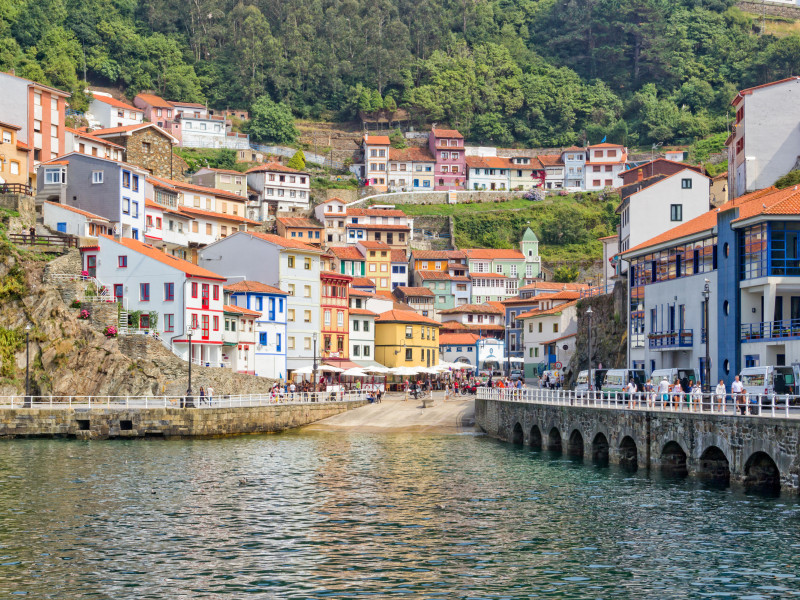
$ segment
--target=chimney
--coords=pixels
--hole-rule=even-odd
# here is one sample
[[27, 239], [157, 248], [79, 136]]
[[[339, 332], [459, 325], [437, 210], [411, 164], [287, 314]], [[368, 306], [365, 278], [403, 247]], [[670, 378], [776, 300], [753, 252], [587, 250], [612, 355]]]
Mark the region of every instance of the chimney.
[[643, 171], [640, 167], [637, 171], [637, 182], [639, 182], [643, 180]]

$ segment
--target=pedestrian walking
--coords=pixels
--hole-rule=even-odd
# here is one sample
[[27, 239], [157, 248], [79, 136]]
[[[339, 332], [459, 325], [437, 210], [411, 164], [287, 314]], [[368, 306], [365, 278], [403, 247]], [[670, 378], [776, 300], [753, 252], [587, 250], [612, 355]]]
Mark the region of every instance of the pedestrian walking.
[[724, 381], [720, 379], [718, 384], [715, 389], [715, 397], [719, 411], [724, 413], [724, 405], [727, 393], [726, 388]]
[[210, 407], [212, 405], [213, 395], [214, 391], [212, 386], [208, 386], [207, 390], [206, 391], [208, 403]]
[[680, 404], [683, 398], [684, 392], [682, 387], [678, 378], [676, 376], [672, 389], [672, 407], [680, 409]]
[[733, 396], [735, 404], [739, 408], [741, 415], [745, 415], [747, 410], [746, 401], [745, 403], [744, 387], [737, 374], [731, 386], [731, 392]]
[[201, 385], [199, 392], [199, 401], [198, 403], [201, 407], [205, 400], [205, 391], [203, 387]]
[[691, 391], [691, 407], [692, 411], [702, 410], [702, 403], [703, 397], [702, 390], [701, 386], [699, 382], [695, 382], [693, 387]]
[[646, 397], [646, 402], [648, 407], [652, 407], [654, 405], [655, 395], [655, 390], [654, 386], [652, 382], [652, 377], [645, 382], [644, 390]]

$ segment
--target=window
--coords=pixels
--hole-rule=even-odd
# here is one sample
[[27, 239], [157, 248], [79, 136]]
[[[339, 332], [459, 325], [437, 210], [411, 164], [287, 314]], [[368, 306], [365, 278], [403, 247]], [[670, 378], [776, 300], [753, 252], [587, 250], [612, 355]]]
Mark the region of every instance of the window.
[[131, 173], [128, 171], [123, 170], [122, 175], [122, 186], [129, 189], [131, 186]]
[[295, 348], [295, 339], [293, 336], [287, 338], [288, 342], [288, 349], [290, 350], [294, 350]]
[[356, 344], [356, 345], [353, 346], [353, 356], [355, 357], [359, 357], [360, 355], [360, 346]]
[[359, 323], [361, 323], [357, 320], [353, 320], [352, 325], [353, 332], [354, 331], [359, 331]]
[[103, 171], [93, 171], [92, 174], [92, 184], [102, 184], [103, 182]]
[[338, 327], [343, 327], [344, 323], [344, 312], [342, 311], [338, 311], [337, 314], [337, 323]]
[[193, 298], [197, 298], [198, 296], [198, 285], [196, 282], [192, 282], [191, 287], [191, 297]]
[[304, 261], [304, 269], [307, 270], [311, 270], [312, 264], [312, 259], [310, 258], [305, 258]]
[[137, 175], [133, 175], [132, 180], [132, 190], [135, 191], [139, 191], [139, 176]]
[[670, 221], [682, 221], [682, 204], [672, 204], [670, 208]]
[[325, 310], [324, 313], [324, 325], [326, 326], [330, 326], [331, 322], [331, 311], [329, 310]]
[[287, 313], [287, 317], [289, 322], [294, 322], [295, 318], [295, 309], [288, 309]]
[[118, 267], [121, 268], [126, 268], [127, 266], [127, 256], [125, 255], [122, 255], [118, 256]]
[[553, 326], [553, 333], [558, 333], [559, 329], [559, 325], [558, 323], [554, 323]]
[[294, 296], [295, 294], [295, 284], [288, 284], [288, 291], [289, 295]]
[[370, 322], [366, 320], [363, 321], [363, 326], [362, 330], [365, 332], [369, 332], [370, 330]]
[[304, 288], [304, 297], [309, 298], [311, 297], [311, 286], [309, 285], [305, 285]]
[[685, 178], [681, 180], [681, 188], [684, 189], [692, 189], [692, 179], [688, 178]]
[[140, 283], [140, 301], [149, 301], [150, 297], [150, 287], [149, 283]]
[[413, 335], [413, 327], [411, 326], [407, 326], [406, 329], [405, 334], [405, 338], [408, 339], [412, 339]]
[[288, 255], [288, 267], [290, 268], [294, 268], [295, 261], [295, 257], [292, 255]]
[[174, 314], [164, 314], [164, 332], [174, 332]]
[[413, 359], [412, 350], [411, 348], [407, 348], [405, 352], [405, 359], [406, 361], [410, 361]]
[[139, 204], [137, 201], [133, 201], [131, 207], [131, 216], [134, 218], [138, 218], [139, 214]]
[[126, 198], [123, 198], [122, 206], [122, 210], [123, 214], [130, 214], [130, 199]]
[[311, 311], [309, 310], [304, 310], [304, 322], [309, 323], [311, 322]]
[[164, 301], [174, 301], [174, 283], [170, 282], [164, 284]]
[[267, 333], [265, 332], [260, 332], [259, 335], [259, 345], [264, 346], [268, 345]]
[[149, 154], [151, 151], [151, 144], [148, 142], [142, 142], [142, 149], [143, 153]]

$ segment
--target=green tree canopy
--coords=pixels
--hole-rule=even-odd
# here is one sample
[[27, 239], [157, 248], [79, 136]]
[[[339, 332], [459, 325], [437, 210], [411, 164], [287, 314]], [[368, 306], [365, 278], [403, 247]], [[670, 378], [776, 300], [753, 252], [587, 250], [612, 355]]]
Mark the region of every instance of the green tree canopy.
[[288, 167], [301, 171], [305, 169], [306, 163], [304, 154], [302, 150], [298, 150], [287, 163]]
[[247, 127], [248, 132], [255, 141], [268, 143], [291, 144], [297, 140], [299, 134], [294, 124], [294, 120], [290, 108], [285, 103], [275, 103], [270, 97], [265, 95], [258, 98], [251, 108], [250, 113], [250, 120]]

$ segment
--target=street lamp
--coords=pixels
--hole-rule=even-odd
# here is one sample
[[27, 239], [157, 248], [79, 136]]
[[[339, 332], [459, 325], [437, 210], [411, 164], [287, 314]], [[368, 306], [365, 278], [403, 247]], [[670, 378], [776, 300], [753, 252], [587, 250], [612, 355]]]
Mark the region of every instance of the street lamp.
[[709, 312], [710, 290], [709, 279], [705, 279], [705, 284], [702, 293], [704, 300], [705, 343], [705, 355], [704, 374], [705, 378], [704, 393], [710, 393], [710, 376], [711, 372], [710, 367], [710, 351], [709, 347], [710, 339], [710, 333]]
[[510, 340], [511, 324], [510, 322], [506, 324], [506, 349], [505, 347], [506, 355], [506, 373], [509, 378], [511, 376], [510, 371]]
[[312, 332], [313, 346], [313, 355], [312, 378], [312, 389], [316, 392], [316, 381], [317, 361], [316, 352], [318, 336], [318, 332]]
[[188, 352], [189, 363], [188, 374], [188, 386], [186, 396], [184, 403], [184, 408], [194, 408], [192, 393], [192, 364], [193, 360], [192, 343], [192, 337], [194, 333], [194, 327], [190, 326], [187, 332], [189, 345]]
[[26, 363], [25, 386], [25, 397], [23, 407], [30, 408], [32, 403], [32, 400], [30, 396], [29, 373], [29, 340], [30, 332], [32, 328], [31, 324], [27, 324], [25, 328], [26, 334]]
[[587, 332], [587, 347], [588, 369], [588, 390], [590, 391], [594, 388], [592, 374], [591, 345], [591, 321], [593, 312], [591, 306], [590, 306], [585, 313], [587, 317], [588, 321]]

